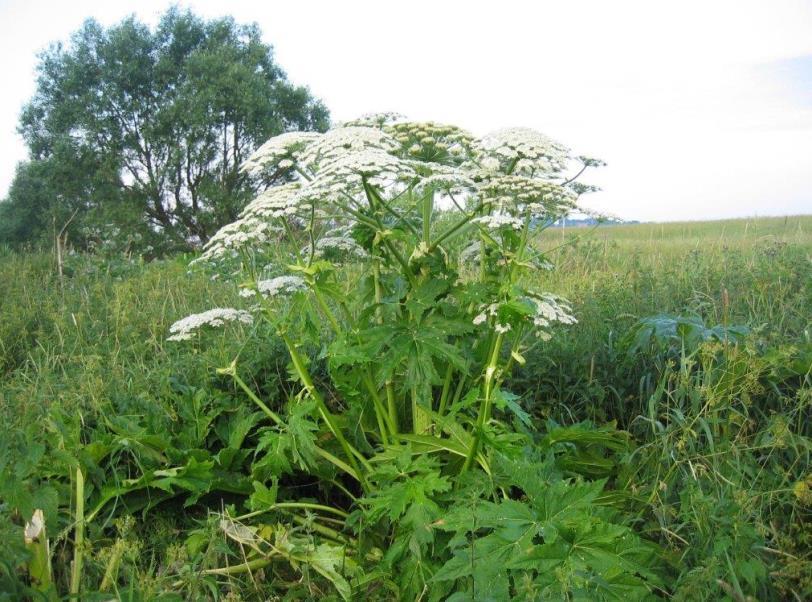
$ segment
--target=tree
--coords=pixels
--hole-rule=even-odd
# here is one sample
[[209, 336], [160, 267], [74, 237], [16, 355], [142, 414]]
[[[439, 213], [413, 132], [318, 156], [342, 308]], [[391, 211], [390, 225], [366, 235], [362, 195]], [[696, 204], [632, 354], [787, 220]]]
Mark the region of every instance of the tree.
[[[237, 168], [256, 146], [271, 135], [293, 129], [323, 131], [329, 124], [328, 110], [303, 87], [293, 86], [273, 59], [272, 47], [262, 42], [258, 25], [237, 25], [231, 17], [208, 21], [174, 8], [165, 13], [154, 31], [131, 17], [108, 29], [90, 19], [74, 34], [68, 47], [56, 43], [40, 56], [36, 94], [22, 112], [20, 130], [30, 149], [32, 164], [21, 166], [2, 214], [17, 226], [9, 240], [32, 239], [42, 232], [44, 216], [81, 211], [75, 227], [78, 237], [83, 225], [103, 221], [143, 230], [144, 239], [184, 248], [207, 240], [220, 226], [234, 220], [252, 194], [251, 183]], [[125, 215], [136, 219], [120, 223]]]

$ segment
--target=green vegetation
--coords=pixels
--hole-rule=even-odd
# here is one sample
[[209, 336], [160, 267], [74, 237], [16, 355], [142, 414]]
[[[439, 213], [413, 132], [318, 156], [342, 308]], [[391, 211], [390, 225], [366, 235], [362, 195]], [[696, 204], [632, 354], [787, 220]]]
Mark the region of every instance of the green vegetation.
[[[569, 297], [579, 321], [530, 355], [511, 385], [539, 429], [540, 445], [556, 445], [555, 461], [562, 469], [608, 480], [601, 498], [641, 537], [657, 544], [663, 564], [663, 590], [682, 600], [807, 599], [812, 591], [809, 398], [812, 217], [793, 217], [687, 224], [643, 225], [566, 231], [566, 246], [552, 252], [557, 265], [547, 285]], [[102, 487], [141, 477], [145, 469], [172, 466], [176, 450], [196, 440], [238, 439], [248, 400], [211, 367], [227, 365], [239, 349], [248, 382], [267, 393], [276, 390], [288, 364], [279, 344], [260, 344], [239, 331], [209, 337], [202, 348], [180, 347], [164, 341], [174, 319], [227, 301], [231, 288], [200, 273], [187, 274], [185, 259], [144, 264], [70, 256], [61, 286], [52, 256], [4, 254], [0, 260], [0, 373], [0, 410], [6, 430], [0, 450], [3, 550], [0, 566], [0, 589], [10, 600], [27, 594], [24, 566], [32, 564], [22, 537], [23, 522], [37, 508], [45, 509], [55, 582], [62, 593], [69, 590], [74, 533], [75, 465], [88, 465], [103, 444], [116, 450], [85, 477], [88, 499], [97, 499]], [[195, 481], [188, 480], [180, 495], [162, 503], [157, 486], [145, 499], [122, 498], [86, 521], [82, 590], [116, 592], [122, 599], [261, 598], [274, 590], [305, 598], [330, 592], [317, 568], [289, 573], [270, 565], [247, 572], [240, 564], [257, 534], [228, 523], [221, 529], [223, 504], [243, 504], [241, 494], [207, 494], [195, 500]], [[630, 353], [627, 340], [639, 318], [661, 314], [697, 316], [707, 325], [747, 326], [750, 330], [737, 345], [711, 340], [686, 349], [676, 340], [664, 340]], [[296, 537], [319, 538], [322, 528], [308, 509], [277, 508], [276, 519], [293, 526]], [[561, 244], [560, 231], [547, 231], [544, 244], [550, 248]], [[250, 498], [277, 493], [270, 484]]]

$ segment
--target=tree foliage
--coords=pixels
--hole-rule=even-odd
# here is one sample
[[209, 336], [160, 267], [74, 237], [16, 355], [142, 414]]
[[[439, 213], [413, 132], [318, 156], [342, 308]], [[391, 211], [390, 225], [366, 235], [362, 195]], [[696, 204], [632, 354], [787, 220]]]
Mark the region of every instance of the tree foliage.
[[73, 233], [80, 238], [89, 225], [110, 224], [169, 248], [204, 241], [223, 224], [234, 220], [253, 190], [238, 166], [267, 136], [290, 130], [325, 130], [329, 121], [327, 109], [304, 88], [292, 85], [273, 57], [272, 48], [263, 42], [257, 25], [239, 25], [230, 18], [205, 21], [188, 12], [170, 8], [154, 30], [131, 17], [108, 29], [89, 19], [66, 46], [54, 44], [40, 56], [36, 94], [22, 111], [20, 130], [30, 150], [31, 162], [20, 167], [4, 210], [4, 238], [14, 243], [41, 237], [47, 222], [60, 219], [78, 209], [80, 213]]

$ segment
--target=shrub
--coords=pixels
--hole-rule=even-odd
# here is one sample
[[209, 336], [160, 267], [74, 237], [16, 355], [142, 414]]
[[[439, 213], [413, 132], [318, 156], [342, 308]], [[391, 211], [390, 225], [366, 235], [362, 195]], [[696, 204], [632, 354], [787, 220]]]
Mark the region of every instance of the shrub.
[[[385, 590], [398, 599], [438, 599], [456, 591], [454, 598], [504, 599], [511, 596], [645, 597], [658, 582], [652, 550], [616, 519], [611, 507], [595, 502], [605, 484], [565, 472], [536, 450], [529, 418], [505, 384], [514, 366], [525, 363], [524, 354], [550, 338], [558, 327], [576, 322], [568, 303], [557, 295], [526, 286], [524, 276], [547, 264], [533, 241], [535, 232], [575, 209], [579, 189], [564, 174], [569, 162], [568, 149], [536, 132], [523, 129], [501, 130], [479, 139], [454, 126], [409, 122], [387, 116], [366, 118], [320, 134], [290, 133], [270, 139], [242, 167], [259, 179], [286, 171], [294, 181], [265, 191], [210, 241], [198, 263], [212, 265], [222, 273], [233, 275], [246, 309], [222, 308], [184, 318], [172, 327], [173, 340], [195, 340], [208, 327], [252, 321], [258, 337], [270, 332], [283, 342], [289, 361], [285, 399], [263, 399], [246, 381], [239, 356], [222, 369], [264, 415], [258, 428], [248, 516], [225, 518], [224, 529], [230, 540], [251, 548], [241, 567], [268, 566], [280, 557], [295, 567], [308, 566], [348, 599], [353, 591], [368, 597]], [[318, 479], [313, 502], [281, 500], [280, 487], [308, 475]], [[309, 525], [310, 536], [297, 539], [296, 523]], [[295, 507], [309, 513], [289, 516]]]

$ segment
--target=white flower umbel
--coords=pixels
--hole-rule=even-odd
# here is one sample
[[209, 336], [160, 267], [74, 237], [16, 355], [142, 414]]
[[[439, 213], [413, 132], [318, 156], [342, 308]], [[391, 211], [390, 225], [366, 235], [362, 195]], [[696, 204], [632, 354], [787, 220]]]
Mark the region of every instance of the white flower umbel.
[[299, 155], [312, 143], [323, 135], [315, 132], [288, 132], [271, 138], [261, 146], [241, 165], [240, 170], [256, 176], [265, 171], [283, 170], [292, 167], [297, 163]]
[[244, 208], [240, 215], [242, 217], [283, 218], [295, 215], [299, 206], [299, 194], [302, 186], [298, 183], [290, 183], [283, 185], [271, 187], [258, 195], [255, 199]]
[[396, 122], [404, 120], [405, 116], [396, 112], [383, 112], [379, 113], [370, 113], [362, 115], [357, 118], [340, 124], [341, 128], [352, 127], [371, 127], [382, 128], [387, 125]]
[[533, 217], [555, 219], [570, 212], [576, 205], [576, 195], [571, 191], [555, 183], [521, 176], [510, 175], [485, 178], [479, 185], [479, 197], [484, 201], [492, 206], [504, 211], [523, 213], [528, 210]]
[[398, 142], [388, 134], [378, 128], [353, 126], [333, 129], [325, 133], [315, 142], [309, 145], [299, 158], [299, 163], [312, 173], [318, 173], [326, 166], [351, 154], [357, 153], [361, 151], [375, 150], [385, 152], [395, 151], [399, 146]]
[[496, 230], [509, 229], [517, 231], [521, 231], [524, 226], [524, 220], [509, 215], [499, 214], [495, 214], [478, 217], [472, 220], [473, 223], [476, 223], [490, 230]]
[[204, 247], [204, 252], [193, 263], [206, 261], [211, 262], [236, 255], [241, 251], [247, 248], [255, 248], [277, 237], [284, 230], [280, 227], [275, 226], [265, 219], [258, 217], [244, 217], [223, 227], [214, 234]]
[[528, 294], [527, 300], [534, 305], [535, 309], [534, 315], [531, 317], [533, 324], [537, 329], [537, 335], [545, 340], [549, 339], [550, 335], [546, 329], [556, 323], [567, 325], [576, 324], [577, 320], [572, 314], [571, 306], [566, 300], [550, 293], [545, 293], [535, 294]]
[[398, 122], [384, 127], [400, 144], [402, 150], [417, 159], [424, 161], [439, 162], [457, 164], [467, 158], [474, 139], [471, 134], [456, 126], [429, 122]]
[[257, 282], [257, 291], [264, 296], [270, 298], [289, 296], [299, 292], [306, 291], [308, 287], [305, 281], [300, 276], [287, 275], [283, 275], [274, 278]]
[[416, 174], [407, 163], [388, 153], [374, 149], [366, 149], [347, 153], [322, 168], [315, 179], [301, 190], [299, 200], [304, 203], [327, 204], [359, 197], [363, 192], [363, 180], [378, 188], [385, 188], [397, 183], [405, 183], [415, 178]]
[[464, 172], [458, 170], [454, 170], [450, 173], [436, 173], [421, 179], [415, 187], [415, 193], [421, 195], [428, 191], [436, 191], [457, 196], [461, 196], [473, 193], [478, 188], [473, 180], [467, 176]]
[[[368, 257], [366, 250], [362, 247], [352, 238], [345, 236], [324, 236], [316, 241], [314, 247], [314, 256], [318, 258], [325, 257], [343, 256], [352, 258], [363, 259]], [[311, 250], [308, 245], [301, 250], [303, 255], [308, 254]]]
[[191, 339], [196, 334], [198, 330], [205, 326], [214, 327], [218, 327], [230, 322], [236, 322], [246, 324], [252, 324], [253, 320], [252, 315], [243, 310], [239, 310], [232, 308], [215, 308], [199, 314], [193, 314], [173, 323], [169, 330], [171, 335], [166, 340], [173, 341], [183, 341]]
[[479, 162], [484, 168], [494, 171], [511, 165], [513, 174], [537, 175], [558, 173], [565, 168], [569, 155], [569, 150], [561, 144], [534, 130], [526, 128], [508, 128], [495, 131], [483, 137], [479, 143]]

